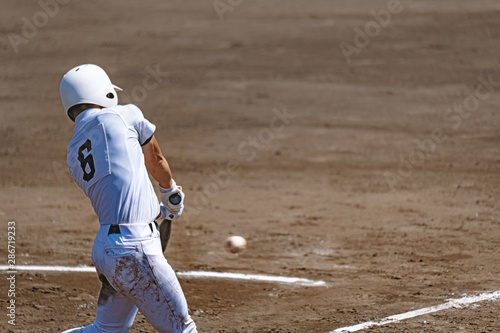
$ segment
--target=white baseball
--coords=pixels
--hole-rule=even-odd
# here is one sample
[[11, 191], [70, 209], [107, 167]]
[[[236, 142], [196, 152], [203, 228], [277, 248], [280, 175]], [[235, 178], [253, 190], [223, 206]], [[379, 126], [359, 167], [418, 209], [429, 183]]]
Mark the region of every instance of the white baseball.
[[247, 244], [247, 242], [243, 237], [239, 236], [230, 236], [230, 237], [226, 239], [226, 246], [228, 250], [232, 253], [237, 253], [245, 249]]

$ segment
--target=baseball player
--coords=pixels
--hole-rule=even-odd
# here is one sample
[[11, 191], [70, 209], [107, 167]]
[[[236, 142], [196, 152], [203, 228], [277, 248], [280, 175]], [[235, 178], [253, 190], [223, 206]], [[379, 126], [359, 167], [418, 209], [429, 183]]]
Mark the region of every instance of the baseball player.
[[[184, 195], [181, 187], [171, 178], [171, 171], [154, 136], [155, 126], [146, 119], [139, 108], [134, 105], [118, 105], [117, 92], [123, 90], [113, 85], [103, 69], [95, 65], [87, 64], [70, 69], [63, 77], [60, 86], [60, 93], [65, 112], [75, 123], [74, 134], [67, 151], [67, 161], [72, 177], [89, 198], [101, 224], [93, 246], [92, 258], [102, 284], [94, 323], [82, 328], [71, 329], [65, 332], [118, 333], [129, 332], [139, 308], [153, 328], [160, 332], [197, 332], [195, 324], [189, 315], [185, 297], [174, 272], [163, 255], [158, 228], [155, 218], [177, 220], [182, 215]], [[161, 205], [158, 201], [147, 171], [158, 181], [161, 195]], [[168, 199], [174, 196], [180, 198], [177, 202]]]

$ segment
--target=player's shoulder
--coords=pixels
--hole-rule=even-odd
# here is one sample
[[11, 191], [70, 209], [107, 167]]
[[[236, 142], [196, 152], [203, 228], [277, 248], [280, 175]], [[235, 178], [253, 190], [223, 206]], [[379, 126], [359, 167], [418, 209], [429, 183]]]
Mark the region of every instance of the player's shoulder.
[[110, 108], [104, 109], [103, 108], [103, 112], [105, 110], [110, 113], [113, 113], [121, 117], [127, 123], [131, 123], [136, 121], [139, 119], [144, 118], [142, 111], [135, 105], [133, 104], [129, 104], [125, 105], [118, 105]]
[[110, 109], [115, 111], [116, 112], [126, 114], [141, 114], [142, 116], [142, 111], [136, 105], [132, 104], [129, 104], [125, 105], [118, 105], [111, 108]]
[[134, 122], [137, 118], [142, 117], [142, 112], [134, 105], [131, 104], [127, 105], [119, 105], [108, 108], [101, 109], [99, 113], [96, 118], [99, 123], [103, 123], [105, 124], [111, 122], [118, 122], [116, 121], [122, 122], [128, 126], [129, 125]]

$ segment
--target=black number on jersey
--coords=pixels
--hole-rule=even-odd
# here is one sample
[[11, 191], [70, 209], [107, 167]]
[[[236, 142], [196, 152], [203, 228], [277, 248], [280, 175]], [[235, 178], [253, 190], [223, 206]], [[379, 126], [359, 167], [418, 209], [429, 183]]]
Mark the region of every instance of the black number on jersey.
[[[92, 150], [91, 142], [88, 138], [87, 141], [81, 146], [80, 147], [78, 151], [78, 160], [80, 161], [82, 169], [84, 174], [83, 176], [83, 180], [87, 181], [87, 182], [93, 178], [95, 171], [95, 167], [93, 157], [91, 153], [90, 155], [91, 148]], [[83, 153], [84, 150], [87, 150], [88, 155], [85, 157]], [[87, 165], [89, 166], [90, 170], [87, 174], [86, 169]]]

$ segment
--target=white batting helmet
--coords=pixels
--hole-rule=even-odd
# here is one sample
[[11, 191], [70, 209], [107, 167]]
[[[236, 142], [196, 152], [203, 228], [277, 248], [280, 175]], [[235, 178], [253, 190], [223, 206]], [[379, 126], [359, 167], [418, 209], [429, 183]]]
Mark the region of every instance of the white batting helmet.
[[117, 106], [118, 102], [116, 91], [122, 91], [122, 89], [112, 84], [110, 79], [104, 70], [99, 66], [91, 64], [85, 64], [76, 67], [68, 71], [61, 80], [60, 87], [60, 95], [66, 114], [71, 107], [80, 104], [96, 104], [105, 107]]

